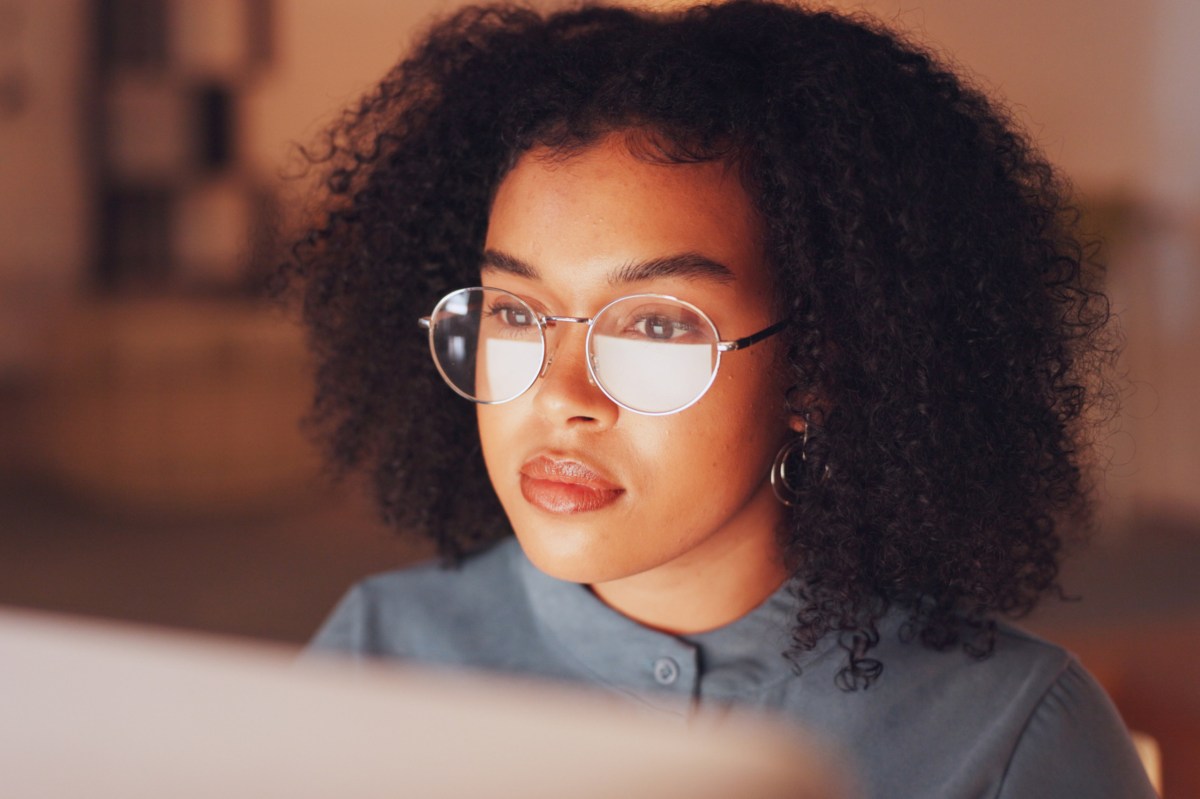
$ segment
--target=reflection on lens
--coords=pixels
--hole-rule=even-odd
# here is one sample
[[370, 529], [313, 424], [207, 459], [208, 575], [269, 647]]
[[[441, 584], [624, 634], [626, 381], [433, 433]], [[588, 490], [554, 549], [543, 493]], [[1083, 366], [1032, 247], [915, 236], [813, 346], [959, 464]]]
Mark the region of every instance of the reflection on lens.
[[597, 380], [610, 397], [629, 408], [644, 413], [668, 413], [687, 406], [704, 394], [712, 380], [717, 364], [716, 331], [706, 317], [692, 306], [669, 298], [634, 296], [608, 306], [596, 319], [590, 344], [593, 369]]
[[540, 338], [536, 341], [518, 341], [489, 337], [483, 339], [483, 358], [479, 359], [479, 366], [476, 381], [477, 399], [486, 402], [502, 402], [520, 395], [533, 383], [539, 373], [542, 357], [542, 347]]
[[612, 397], [632, 409], [646, 413], [666, 413], [686, 406], [703, 394], [711, 380], [714, 348], [710, 345], [657, 343], [597, 335], [593, 339], [593, 362], [597, 380]]
[[498, 289], [471, 288], [457, 291], [444, 298], [431, 317], [431, 347], [436, 364], [448, 383], [461, 395], [479, 402], [492, 403], [508, 401], [523, 393], [536, 379], [542, 364], [544, 345], [536, 314], [529, 305], [514, 295]]

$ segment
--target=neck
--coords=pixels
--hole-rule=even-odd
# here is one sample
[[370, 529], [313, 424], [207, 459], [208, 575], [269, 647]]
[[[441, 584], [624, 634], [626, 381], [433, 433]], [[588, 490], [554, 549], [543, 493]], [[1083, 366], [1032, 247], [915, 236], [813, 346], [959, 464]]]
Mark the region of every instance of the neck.
[[760, 605], [788, 579], [777, 541], [776, 533], [783, 511], [767, 486], [765, 492], [759, 491], [739, 515], [738, 521], [717, 532], [685, 557], [648, 571], [611, 581], [590, 586], [595, 595], [612, 608], [645, 626], [672, 634], [694, 634], [722, 627], [742, 617]]

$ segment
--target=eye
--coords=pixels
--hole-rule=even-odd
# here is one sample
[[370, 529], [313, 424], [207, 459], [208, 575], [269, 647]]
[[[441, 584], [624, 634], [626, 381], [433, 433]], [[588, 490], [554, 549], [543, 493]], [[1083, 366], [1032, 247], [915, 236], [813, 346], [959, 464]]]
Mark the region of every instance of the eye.
[[496, 302], [489, 307], [487, 316], [497, 319], [500, 323], [512, 328], [524, 328], [537, 325], [536, 318], [528, 308], [514, 303]]
[[635, 330], [648, 338], [659, 340], [668, 340], [675, 337], [681, 327], [675, 321], [663, 316], [647, 316], [635, 322], [634, 326]]
[[695, 333], [696, 329], [695, 325], [675, 314], [651, 313], [645, 313], [635, 317], [629, 321], [626, 329], [629, 334], [639, 336], [655, 341], [676, 341], [687, 337]]

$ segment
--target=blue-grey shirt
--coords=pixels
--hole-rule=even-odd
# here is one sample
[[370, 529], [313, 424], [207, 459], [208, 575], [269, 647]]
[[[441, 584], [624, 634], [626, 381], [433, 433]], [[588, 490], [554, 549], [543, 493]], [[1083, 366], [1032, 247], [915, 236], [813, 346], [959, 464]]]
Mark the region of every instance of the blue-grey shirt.
[[900, 617], [885, 619], [879, 645], [870, 653], [885, 663], [882, 677], [867, 690], [844, 692], [833, 683], [836, 672], [845, 665], [845, 652], [832, 641], [800, 659], [799, 674], [785, 657], [796, 603], [786, 587], [738, 621], [707, 633], [679, 637], [647, 629], [607, 607], [584, 586], [556, 580], [535, 569], [511, 537], [452, 571], [428, 565], [372, 577], [352, 588], [311, 643], [313, 649], [584, 683], [621, 695], [652, 709], [686, 718], [692, 712], [734, 704], [781, 713], [842, 746], [872, 797], [1108, 797], [1130, 799], [1155, 796], [1115, 709], [1101, 688], [1068, 652], [1013, 628], [1001, 625], [993, 655], [979, 662], [958, 651], [937, 652], [899, 638]]

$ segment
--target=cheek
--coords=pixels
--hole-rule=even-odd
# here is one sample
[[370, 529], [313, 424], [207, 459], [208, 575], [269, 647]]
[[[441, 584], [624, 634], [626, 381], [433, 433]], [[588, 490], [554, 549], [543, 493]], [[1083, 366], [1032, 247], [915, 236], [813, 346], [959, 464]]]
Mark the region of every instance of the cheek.
[[753, 471], [764, 475], [776, 453], [790, 435], [782, 371], [774, 367], [770, 352], [755, 353], [751, 350], [735, 354], [742, 358], [737, 369], [730, 369], [718, 375], [721, 392], [718, 402], [714, 402], [711, 422], [718, 427], [713, 431], [714, 443], [719, 441], [720, 455]]
[[477, 405], [477, 426], [480, 444], [486, 467], [494, 487], [499, 491], [502, 487], [498, 479], [510, 467], [505, 458], [514, 451], [517, 434], [517, 419], [512, 417], [510, 404], [493, 406]]
[[660, 489], [669, 485], [674, 502], [686, 502], [683, 508], [707, 504], [727, 495], [743, 495], [767, 478], [770, 463], [788, 435], [783, 409], [782, 392], [754, 381], [720, 375], [708, 394], [689, 410], [677, 416], [647, 419], [630, 432], [644, 473], [653, 475]]
[[785, 372], [780, 366], [776, 351], [761, 344], [757, 347], [728, 354], [723, 361], [712, 391], [715, 395], [713, 403], [732, 426], [748, 429], [757, 429], [768, 435], [774, 435], [777, 428], [786, 427], [786, 387]]

